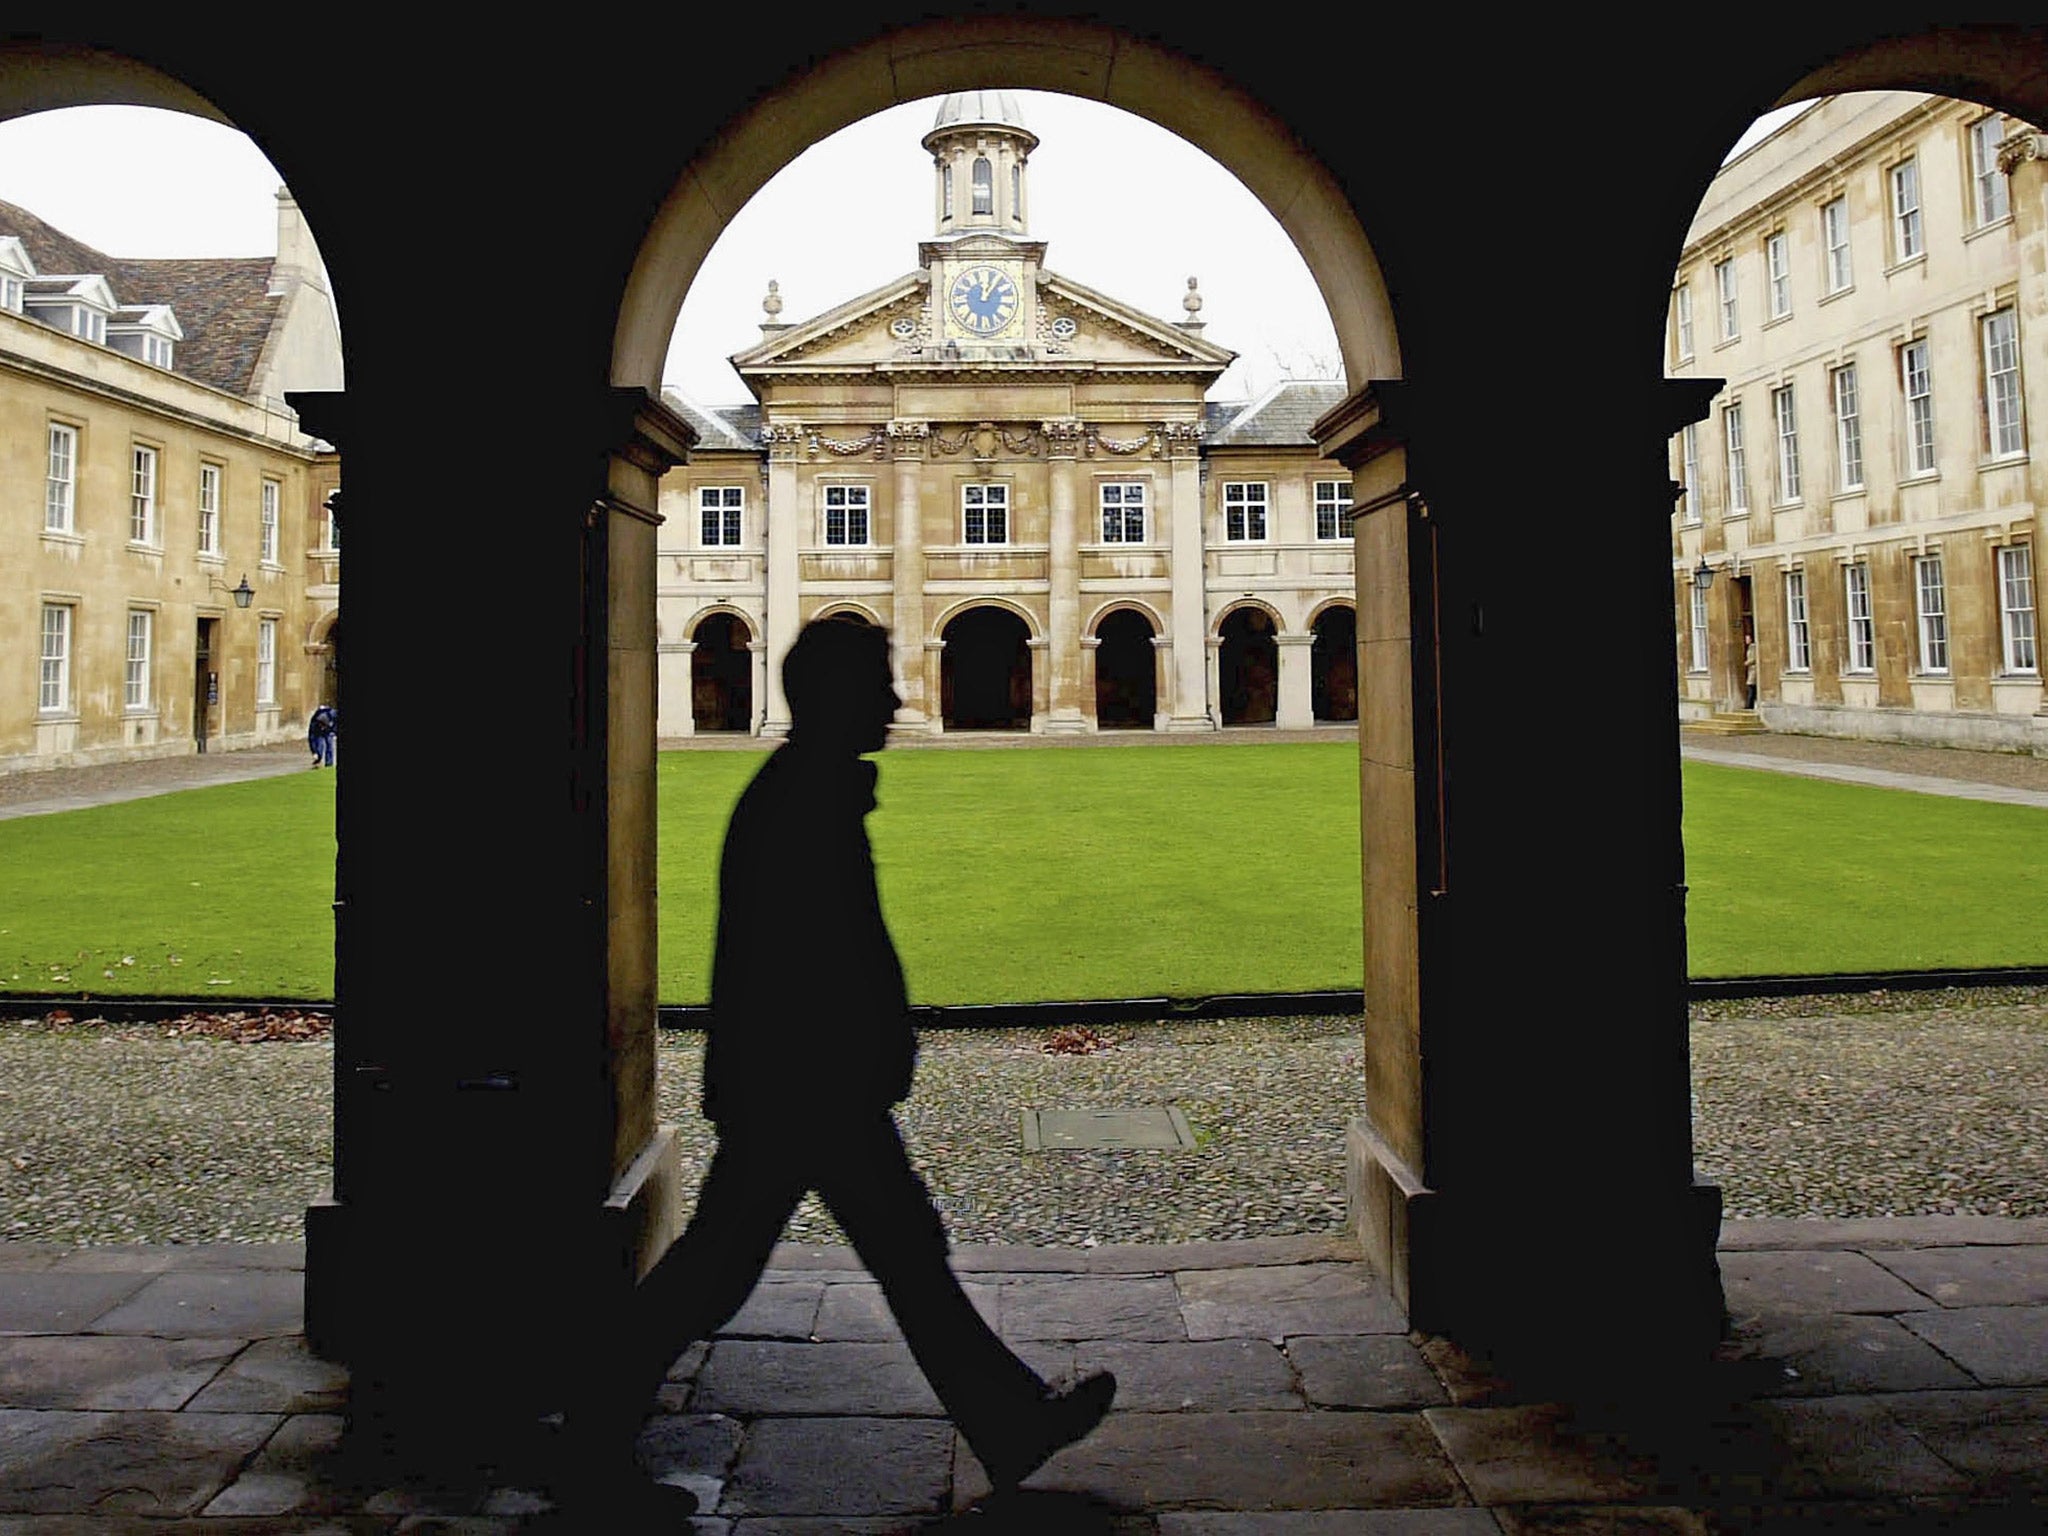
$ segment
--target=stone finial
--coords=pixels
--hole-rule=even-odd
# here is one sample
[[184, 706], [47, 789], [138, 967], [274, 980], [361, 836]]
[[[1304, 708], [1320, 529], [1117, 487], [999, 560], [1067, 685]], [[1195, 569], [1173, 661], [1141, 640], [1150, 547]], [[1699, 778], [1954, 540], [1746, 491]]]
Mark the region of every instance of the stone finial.
[[765, 318], [760, 324], [764, 337], [788, 329], [787, 325], [778, 319], [785, 304], [779, 292], [779, 281], [770, 278], [767, 285], [767, 291], [761, 303]]
[[1182, 328], [1192, 331], [1200, 330], [1204, 323], [1199, 316], [1205, 300], [1198, 290], [1198, 278], [1191, 275], [1187, 281], [1187, 291], [1182, 300], [1182, 305], [1186, 313], [1186, 318], [1180, 323]]

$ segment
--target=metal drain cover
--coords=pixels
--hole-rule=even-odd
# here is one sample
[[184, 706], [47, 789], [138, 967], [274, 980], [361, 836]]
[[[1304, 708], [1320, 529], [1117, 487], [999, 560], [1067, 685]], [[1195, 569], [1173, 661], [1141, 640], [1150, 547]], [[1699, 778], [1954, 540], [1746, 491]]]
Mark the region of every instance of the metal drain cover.
[[1067, 1110], [1026, 1108], [1022, 1112], [1022, 1133], [1026, 1151], [1119, 1149], [1192, 1150], [1197, 1143], [1185, 1116], [1178, 1108], [1167, 1106], [1127, 1109]]

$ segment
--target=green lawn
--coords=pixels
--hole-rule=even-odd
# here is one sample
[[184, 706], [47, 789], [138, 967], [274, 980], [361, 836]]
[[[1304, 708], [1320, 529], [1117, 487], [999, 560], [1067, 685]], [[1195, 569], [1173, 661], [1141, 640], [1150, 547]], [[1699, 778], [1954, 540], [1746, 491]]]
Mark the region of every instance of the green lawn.
[[[1349, 743], [1188, 744], [1068, 750], [895, 751], [882, 758], [881, 807], [870, 820], [886, 905], [917, 1001], [956, 1003], [1358, 987], [1361, 976], [1355, 750]], [[0, 991], [289, 998], [331, 996], [332, 775], [302, 774], [0, 823]], [[1707, 976], [2048, 963], [2048, 812], [1689, 763], [1685, 769], [1693, 973]], [[662, 1000], [700, 1003], [707, 988], [715, 852], [727, 812], [762, 754], [706, 750], [661, 758]]]

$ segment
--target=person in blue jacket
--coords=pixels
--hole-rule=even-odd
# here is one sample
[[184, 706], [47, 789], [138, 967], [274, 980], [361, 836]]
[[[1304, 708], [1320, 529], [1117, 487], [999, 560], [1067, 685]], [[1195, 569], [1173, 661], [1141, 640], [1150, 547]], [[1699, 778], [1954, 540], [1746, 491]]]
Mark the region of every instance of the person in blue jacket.
[[312, 768], [332, 767], [334, 763], [335, 743], [338, 732], [338, 712], [334, 706], [323, 703], [313, 711], [308, 723], [308, 744], [312, 758]]

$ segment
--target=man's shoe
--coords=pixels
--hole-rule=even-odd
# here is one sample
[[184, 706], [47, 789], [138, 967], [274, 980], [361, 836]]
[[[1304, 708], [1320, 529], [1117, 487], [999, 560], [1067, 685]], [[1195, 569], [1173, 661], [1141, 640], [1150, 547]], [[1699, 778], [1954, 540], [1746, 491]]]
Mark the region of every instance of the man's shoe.
[[1105, 1370], [1091, 1373], [1062, 1388], [1048, 1387], [1025, 1419], [1010, 1428], [1002, 1446], [985, 1455], [977, 1451], [996, 1493], [1009, 1493], [1060, 1450], [1091, 1433], [1109, 1411], [1118, 1385], [1113, 1374]]

